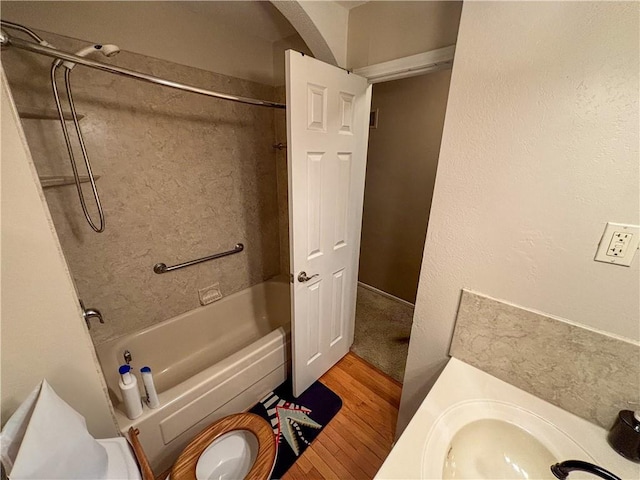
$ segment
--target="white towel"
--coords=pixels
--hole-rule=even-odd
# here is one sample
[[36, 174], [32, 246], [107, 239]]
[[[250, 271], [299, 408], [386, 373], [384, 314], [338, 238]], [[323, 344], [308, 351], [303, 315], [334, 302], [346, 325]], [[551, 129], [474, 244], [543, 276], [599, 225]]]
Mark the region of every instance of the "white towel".
[[30, 394], [6, 423], [0, 435], [0, 457], [10, 480], [35, 479], [104, 479], [107, 472], [108, 459], [106, 450], [87, 432], [85, 419], [58, 396], [44, 379], [39, 386]]

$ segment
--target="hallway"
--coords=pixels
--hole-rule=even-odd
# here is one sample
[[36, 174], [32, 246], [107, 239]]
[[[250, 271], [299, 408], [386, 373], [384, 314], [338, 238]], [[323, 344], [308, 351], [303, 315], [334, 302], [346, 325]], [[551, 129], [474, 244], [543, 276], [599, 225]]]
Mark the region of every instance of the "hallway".
[[400, 383], [403, 381], [414, 309], [407, 304], [396, 301], [359, 285], [357, 291], [355, 337], [351, 350], [353, 352]]

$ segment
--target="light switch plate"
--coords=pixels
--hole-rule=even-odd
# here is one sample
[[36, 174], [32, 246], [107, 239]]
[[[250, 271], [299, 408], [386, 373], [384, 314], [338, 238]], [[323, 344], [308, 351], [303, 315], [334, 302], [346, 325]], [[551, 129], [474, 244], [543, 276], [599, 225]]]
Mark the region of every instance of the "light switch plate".
[[625, 266], [631, 266], [634, 257], [640, 243], [640, 226], [614, 223], [608, 222], [598, 247], [594, 260], [601, 262]]

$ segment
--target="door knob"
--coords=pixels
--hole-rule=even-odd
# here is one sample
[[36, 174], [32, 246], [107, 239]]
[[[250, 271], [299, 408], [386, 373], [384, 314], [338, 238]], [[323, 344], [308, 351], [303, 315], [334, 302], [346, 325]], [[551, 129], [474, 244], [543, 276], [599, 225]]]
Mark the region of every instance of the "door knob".
[[303, 271], [299, 273], [298, 277], [297, 277], [299, 282], [303, 283], [308, 281], [315, 277], [319, 276], [319, 274], [315, 274], [309, 277], [307, 277], [307, 275], [305, 271]]

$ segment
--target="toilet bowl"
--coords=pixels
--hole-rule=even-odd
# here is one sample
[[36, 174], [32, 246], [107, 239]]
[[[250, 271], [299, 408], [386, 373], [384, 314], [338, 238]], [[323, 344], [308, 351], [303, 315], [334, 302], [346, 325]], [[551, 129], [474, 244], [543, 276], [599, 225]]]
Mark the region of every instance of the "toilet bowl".
[[260, 416], [249, 413], [241, 413], [222, 418], [201, 432], [185, 449], [180, 455], [172, 468], [171, 480], [221, 480], [233, 479], [266, 480], [270, 477], [276, 458], [276, 443], [271, 425]]

